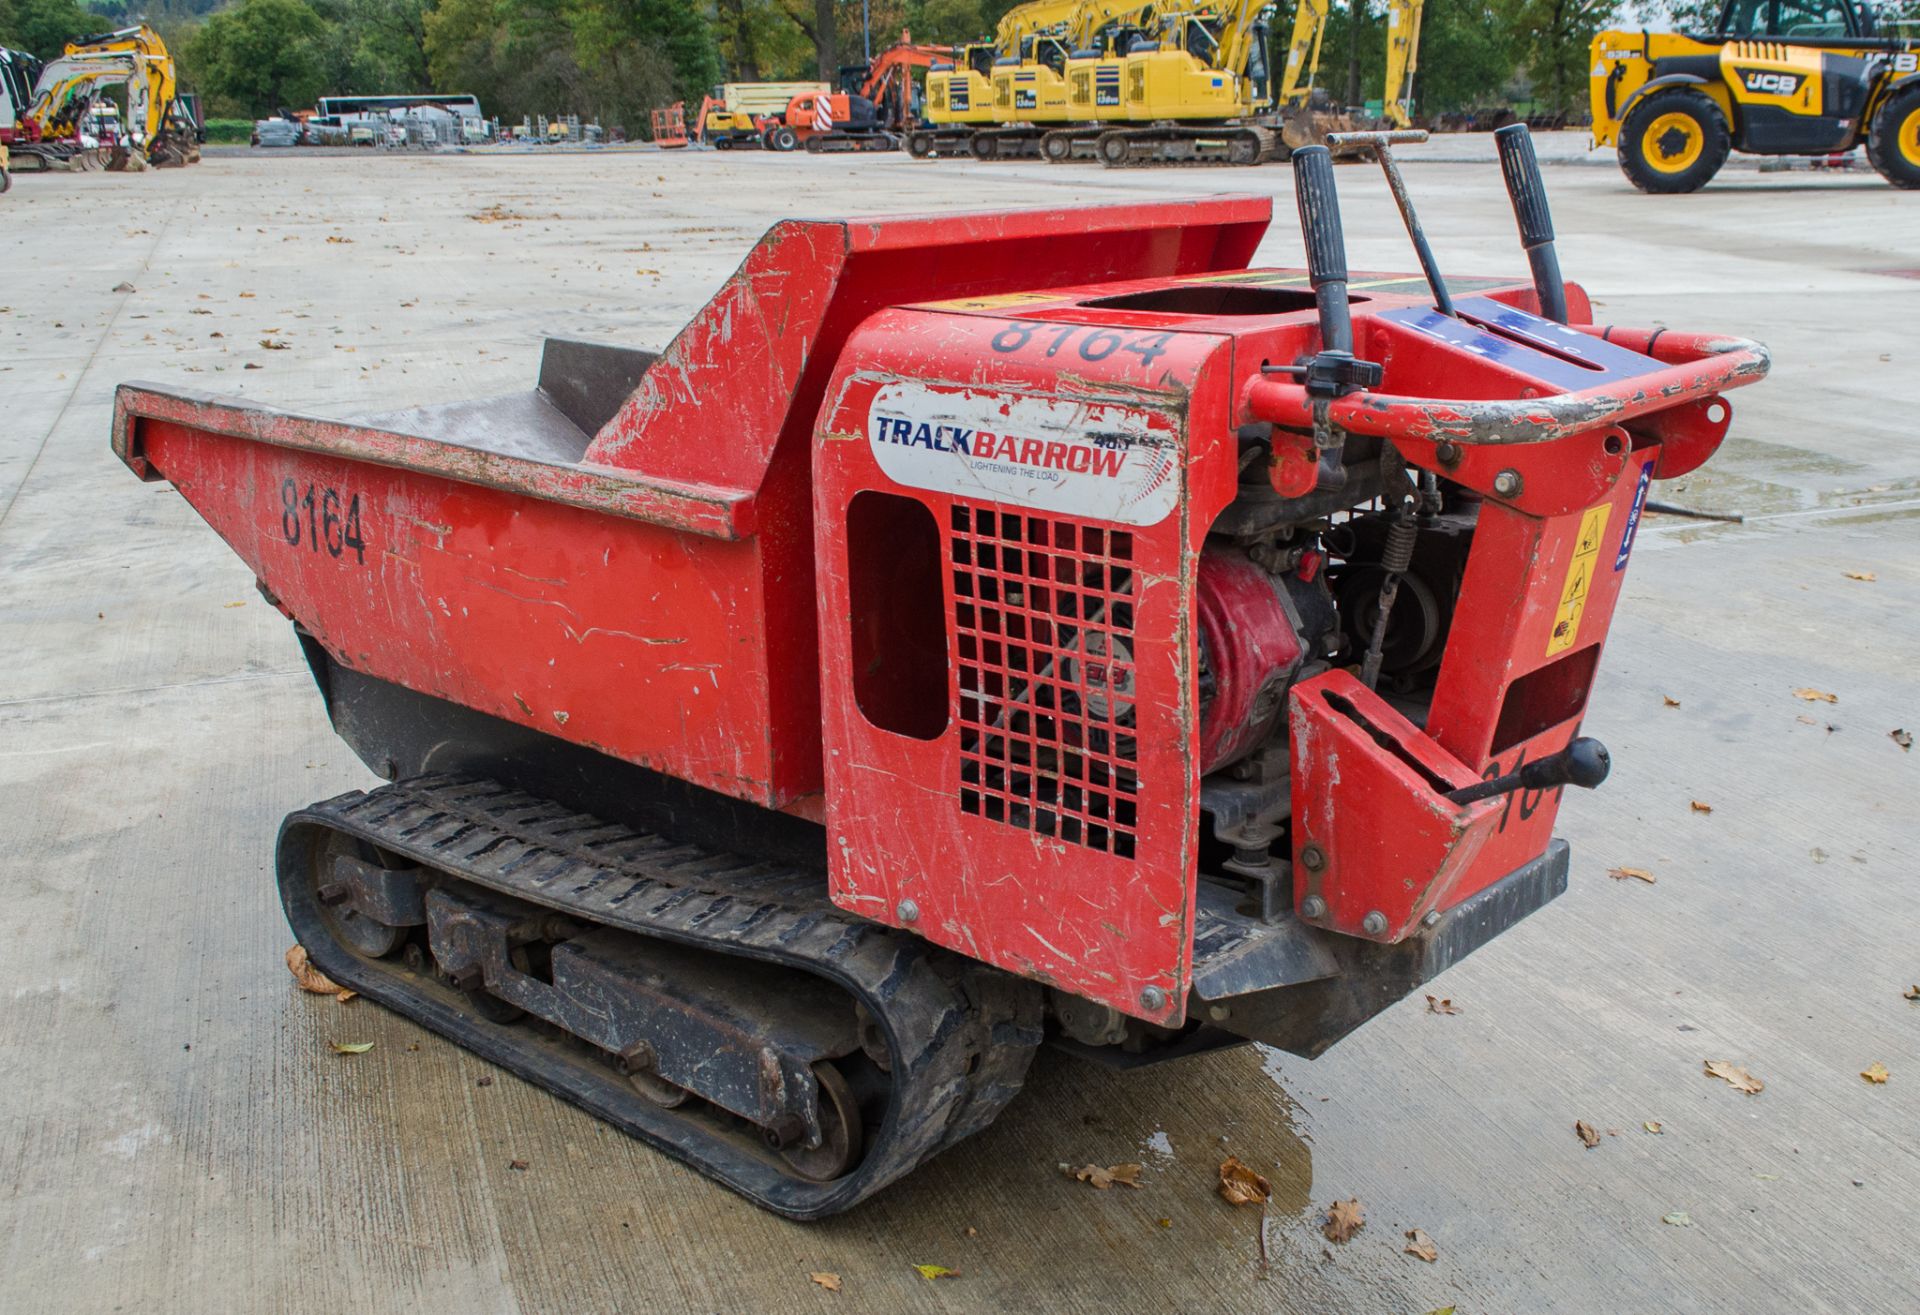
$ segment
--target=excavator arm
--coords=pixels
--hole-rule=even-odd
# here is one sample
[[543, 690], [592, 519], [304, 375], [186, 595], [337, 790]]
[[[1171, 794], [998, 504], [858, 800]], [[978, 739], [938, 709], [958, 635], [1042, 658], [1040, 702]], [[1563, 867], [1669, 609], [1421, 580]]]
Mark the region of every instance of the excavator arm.
[[199, 156], [189, 131], [178, 142], [170, 128], [178, 90], [177, 67], [160, 36], [145, 24], [70, 41], [61, 57], [47, 64], [41, 73], [25, 117], [36, 126], [41, 136], [51, 138], [77, 136], [80, 120], [105, 88], [116, 85], [127, 86], [129, 143], [142, 163], [189, 163]]
[[1066, 33], [1070, 49], [1079, 50], [1091, 47], [1101, 30], [1119, 20], [1131, 20], [1132, 25], [1145, 29], [1153, 25], [1155, 13], [1153, 5], [1142, 0], [1085, 0], [1068, 21]]
[[1030, 36], [1064, 27], [1072, 22], [1084, 0], [1032, 0], [1009, 10], [996, 25], [995, 44], [1000, 56], [1018, 56], [1022, 40]]
[[1220, 33], [1217, 68], [1240, 77], [1245, 75], [1256, 34], [1264, 30], [1263, 21], [1272, 9], [1272, 0], [1241, 0], [1231, 8]]
[[1305, 105], [1311, 99], [1329, 12], [1329, 0], [1298, 0], [1277, 103], [1283, 106]]
[[1383, 97], [1383, 112], [1396, 129], [1411, 127], [1412, 86], [1417, 65], [1422, 13], [1425, 0], [1389, 0], [1387, 32], [1387, 61]]

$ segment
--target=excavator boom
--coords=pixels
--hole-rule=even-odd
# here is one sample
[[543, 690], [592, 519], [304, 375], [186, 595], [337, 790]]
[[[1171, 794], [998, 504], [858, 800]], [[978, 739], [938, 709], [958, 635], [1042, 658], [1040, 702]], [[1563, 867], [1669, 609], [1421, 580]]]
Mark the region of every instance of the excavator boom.
[[1283, 106], [1304, 105], [1311, 99], [1329, 12], [1329, 0], [1298, 0], [1277, 103]]
[[1412, 126], [1413, 80], [1417, 67], [1421, 23], [1424, 0], [1389, 0], [1387, 65], [1383, 93], [1383, 113], [1395, 128], [1405, 129]]

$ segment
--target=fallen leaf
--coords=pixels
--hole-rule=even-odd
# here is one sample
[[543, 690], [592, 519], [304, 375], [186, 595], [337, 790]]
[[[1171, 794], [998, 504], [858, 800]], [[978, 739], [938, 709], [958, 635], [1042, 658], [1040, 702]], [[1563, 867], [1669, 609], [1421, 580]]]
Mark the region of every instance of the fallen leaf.
[[1808, 702], [1821, 701], [1832, 703], [1837, 703], [1837, 695], [1832, 693], [1812, 688], [1800, 688], [1793, 691], [1796, 697]]
[[1704, 1060], [1704, 1070], [1707, 1075], [1723, 1079], [1740, 1092], [1751, 1095], [1758, 1094], [1764, 1089], [1764, 1083], [1743, 1068], [1736, 1066], [1729, 1061]]
[[930, 1281], [959, 1276], [959, 1271], [935, 1264], [916, 1264], [911, 1267], [916, 1270], [923, 1279]]
[[329, 1044], [334, 1052], [341, 1054], [361, 1054], [369, 1052], [374, 1046], [374, 1042], [346, 1042], [330, 1041]]
[[1430, 1013], [1446, 1015], [1455, 1015], [1461, 1011], [1454, 1005], [1450, 998], [1438, 998], [1428, 994], [1425, 998]]
[[1169, 1229], [1173, 1226], [1173, 1220], [1168, 1217], [1162, 1217], [1155, 1221], [1160, 1228]]
[[1426, 1315], [1456, 1315], [1457, 1307], [1453, 1305], [1449, 1305], [1448, 1307], [1435, 1309], [1426, 1313]]
[[328, 235], [325, 242], [332, 244], [350, 244], [353, 240], [344, 236]]
[[529, 1166], [529, 1160], [518, 1158], [510, 1160], [508, 1167], [511, 1170], [524, 1172], [528, 1170]]
[[1910, 985], [1903, 994], [1903, 998], [1912, 1001], [1920, 1001], [1920, 985]]
[[1656, 878], [1652, 873], [1646, 870], [1632, 867], [1616, 867], [1608, 870], [1608, 875], [1615, 880], [1635, 879], [1648, 884], [1656, 884]]
[[840, 1292], [842, 1288], [842, 1281], [838, 1273], [826, 1272], [811, 1272], [808, 1276], [810, 1281], [831, 1292]]
[[1645, 1121], [1642, 1126], [1649, 1134], [1660, 1135], [1663, 1133], [1663, 1126], [1661, 1122], [1657, 1121]]
[[1229, 1156], [1220, 1166], [1218, 1191], [1222, 1197], [1235, 1206], [1264, 1204], [1271, 1196], [1271, 1186], [1267, 1179], [1233, 1156]]
[[259, 370], [265, 368], [259, 364], [254, 362], [247, 362], [242, 368], [246, 370]]
[[111, 291], [115, 293], [131, 293], [137, 291], [137, 287], [129, 282], [123, 281], [113, 287]]
[[246, 606], [246, 602], [243, 600], [229, 602], [222, 605], [226, 609], [240, 608]]
[[1878, 1085], [1885, 1084], [1890, 1076], [1889, 1072], [1882, 1063], [1876, 1062], [1859, 1074], [1868, 1083]]
[[287, 951], [284, 957], [288, 968], [300, 990], [317, 994], [335, 994], [342, 989], [311, 964], [305, 947], [297, 944]]
[[1843, 573], [1847, 579], [1865, 582], [1873, 582], [1877, 580], [1876, 574], [1871, 571], [1848, 571]]
[[1407, 1245], [1403, 1248], [1404, 1252], [1428, 1263], [1437, 1261], [1437, 1248], [1430, 1237], [1417, 1227], [1406, 1231], [1405, 1236], [1408, 1240]]
[[1679, 1227], [1691, 1227], [1693, 1223], [1688, 1213], [1684, 1211], [1672, 1211], [1662, 1217], [1662, 1222], [1669, 1225]]
[[1796, 715], [1796, 721], [1803, 724], [1812, 725], [1820, 725], [1818, 719], [1802, 715]]
[[1364, 1209], [1356, 1197], [1342, 1201], [1337, 1200], [1328, 1208], [1327, 1217], [1322, 1226], [1323, 1235], [1333, 1242], [1343, 1245], [1363, 1227], [1365, 1222]]
[[357, 997], [359, 993], [352, 989], [343, 987], [335, 993], [335, 1000], [340, 1003], [345, 1003]]
[[1889, 737], [1904, 751], [1910, 751], [1914, 742], [1912, 734], [1903, 728], [1897, 728], [1889, 732]]
[[1761, 1181], [1778, 1181], [1780, 1176], [1776, 1174], [1764, 1173], [1753, 1173], [1753, 1179]]
[[1677, 708], [1681, 706], [1680, 701], [1669, 696], [1663, 695], [1663, 703], [1665, 707]]
[[1704, 814], [1711, 814], [1713, 810], [1712, 806], [1699, 800], [1692, 800], [1690, 806], [1692, 811]]
[[1069, 1174], [1078, 1181], [1086, 1182], [1100, 1190], [1107, 1190], [1117, 1183], [1136, 1188], [1140, 1187], [1139, 1177], [1143, 1167], [1140, 1163], [1123, 1163], [1104, 1168], [1090, 1164], [1068, 1170]]
[[1577, 1121], [1574, 1127], [1577, 1136], [1587, 1149], [1596, 1148], [1600, 1143], [1600, 1134], [1590, 1125], [1583, 1121]]
[[970, 1238], [978, 1235], [978, 1228], [969, 1225], [964, 1231], [964, 1235]]
[[258, 343], [263, 349], [275, 351], [288, 350], [289, 344], [284, 341], [270, 338], [261, 338]]

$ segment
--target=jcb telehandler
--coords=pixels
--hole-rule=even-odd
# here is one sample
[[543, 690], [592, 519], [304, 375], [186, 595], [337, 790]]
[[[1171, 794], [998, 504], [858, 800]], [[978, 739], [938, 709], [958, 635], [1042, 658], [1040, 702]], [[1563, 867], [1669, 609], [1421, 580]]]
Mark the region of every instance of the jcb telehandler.
[[1621, 169], [1638, 189], [1656, 193], [1691, 192], [1709, 182], [1733, 150], [1760, 155], [1824, 155], [1864, 145], [1872, 166], [1897, 188], [1920, 188], [1920, 36], [1884, 34], [1872, 11], [1853, 0], [1726, 0], [1713, 32], [1700, 34], [1607, 31], [1592, 43], [1591, 94], [1595, 145], [1615, 144]]
[[664, 351], [549, 340], [534, 391], [339, 421], [167, 386], [119, 388], [113, 447], [142, 479], [167, 481], [238, 553], [297, 635], [335, 728], [382, 783], [295, 810], [279, 829], [279, 889], [292, 927], [322, 972], [660, 1147], [767, 1208], [801, 1219], [843, 1210], [994, 1119], [1043, 1041], [1127, 1068], [1252, 1039], [1312, 1056], [1563, 892], [1570, 860], [1553, 829], [1564, 786], [1600, 783], [1606, 751], [1579, 733], [1650, 485], [1706, 462], [1732, 421], [1723, 393], [1766, 373], [1763, 347], [1714, 334], [1592, 325], [1587, 294], [1562, 279], [1525, 129], [1500, 140], [1533, 277], [1442, 278], [1401, 191], [1424, 276], [1348, 273], [1327, 149], [1294, 157], [1308, 269], [1249, 269], [1271, 215], [1267, 196], [778, 224]]

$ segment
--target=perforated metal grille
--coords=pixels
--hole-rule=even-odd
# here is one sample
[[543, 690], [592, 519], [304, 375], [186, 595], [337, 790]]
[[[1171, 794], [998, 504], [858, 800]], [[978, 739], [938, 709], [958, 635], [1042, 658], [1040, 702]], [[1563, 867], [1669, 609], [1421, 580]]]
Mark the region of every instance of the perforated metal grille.
[[1133, 536], [1128, 532], [998, 509], [953, 505], [950, 538], [961, 733], [960, 807], [967, 813], [1123, 857], [1135, 856], [1138, 780], [1135, 700]]

